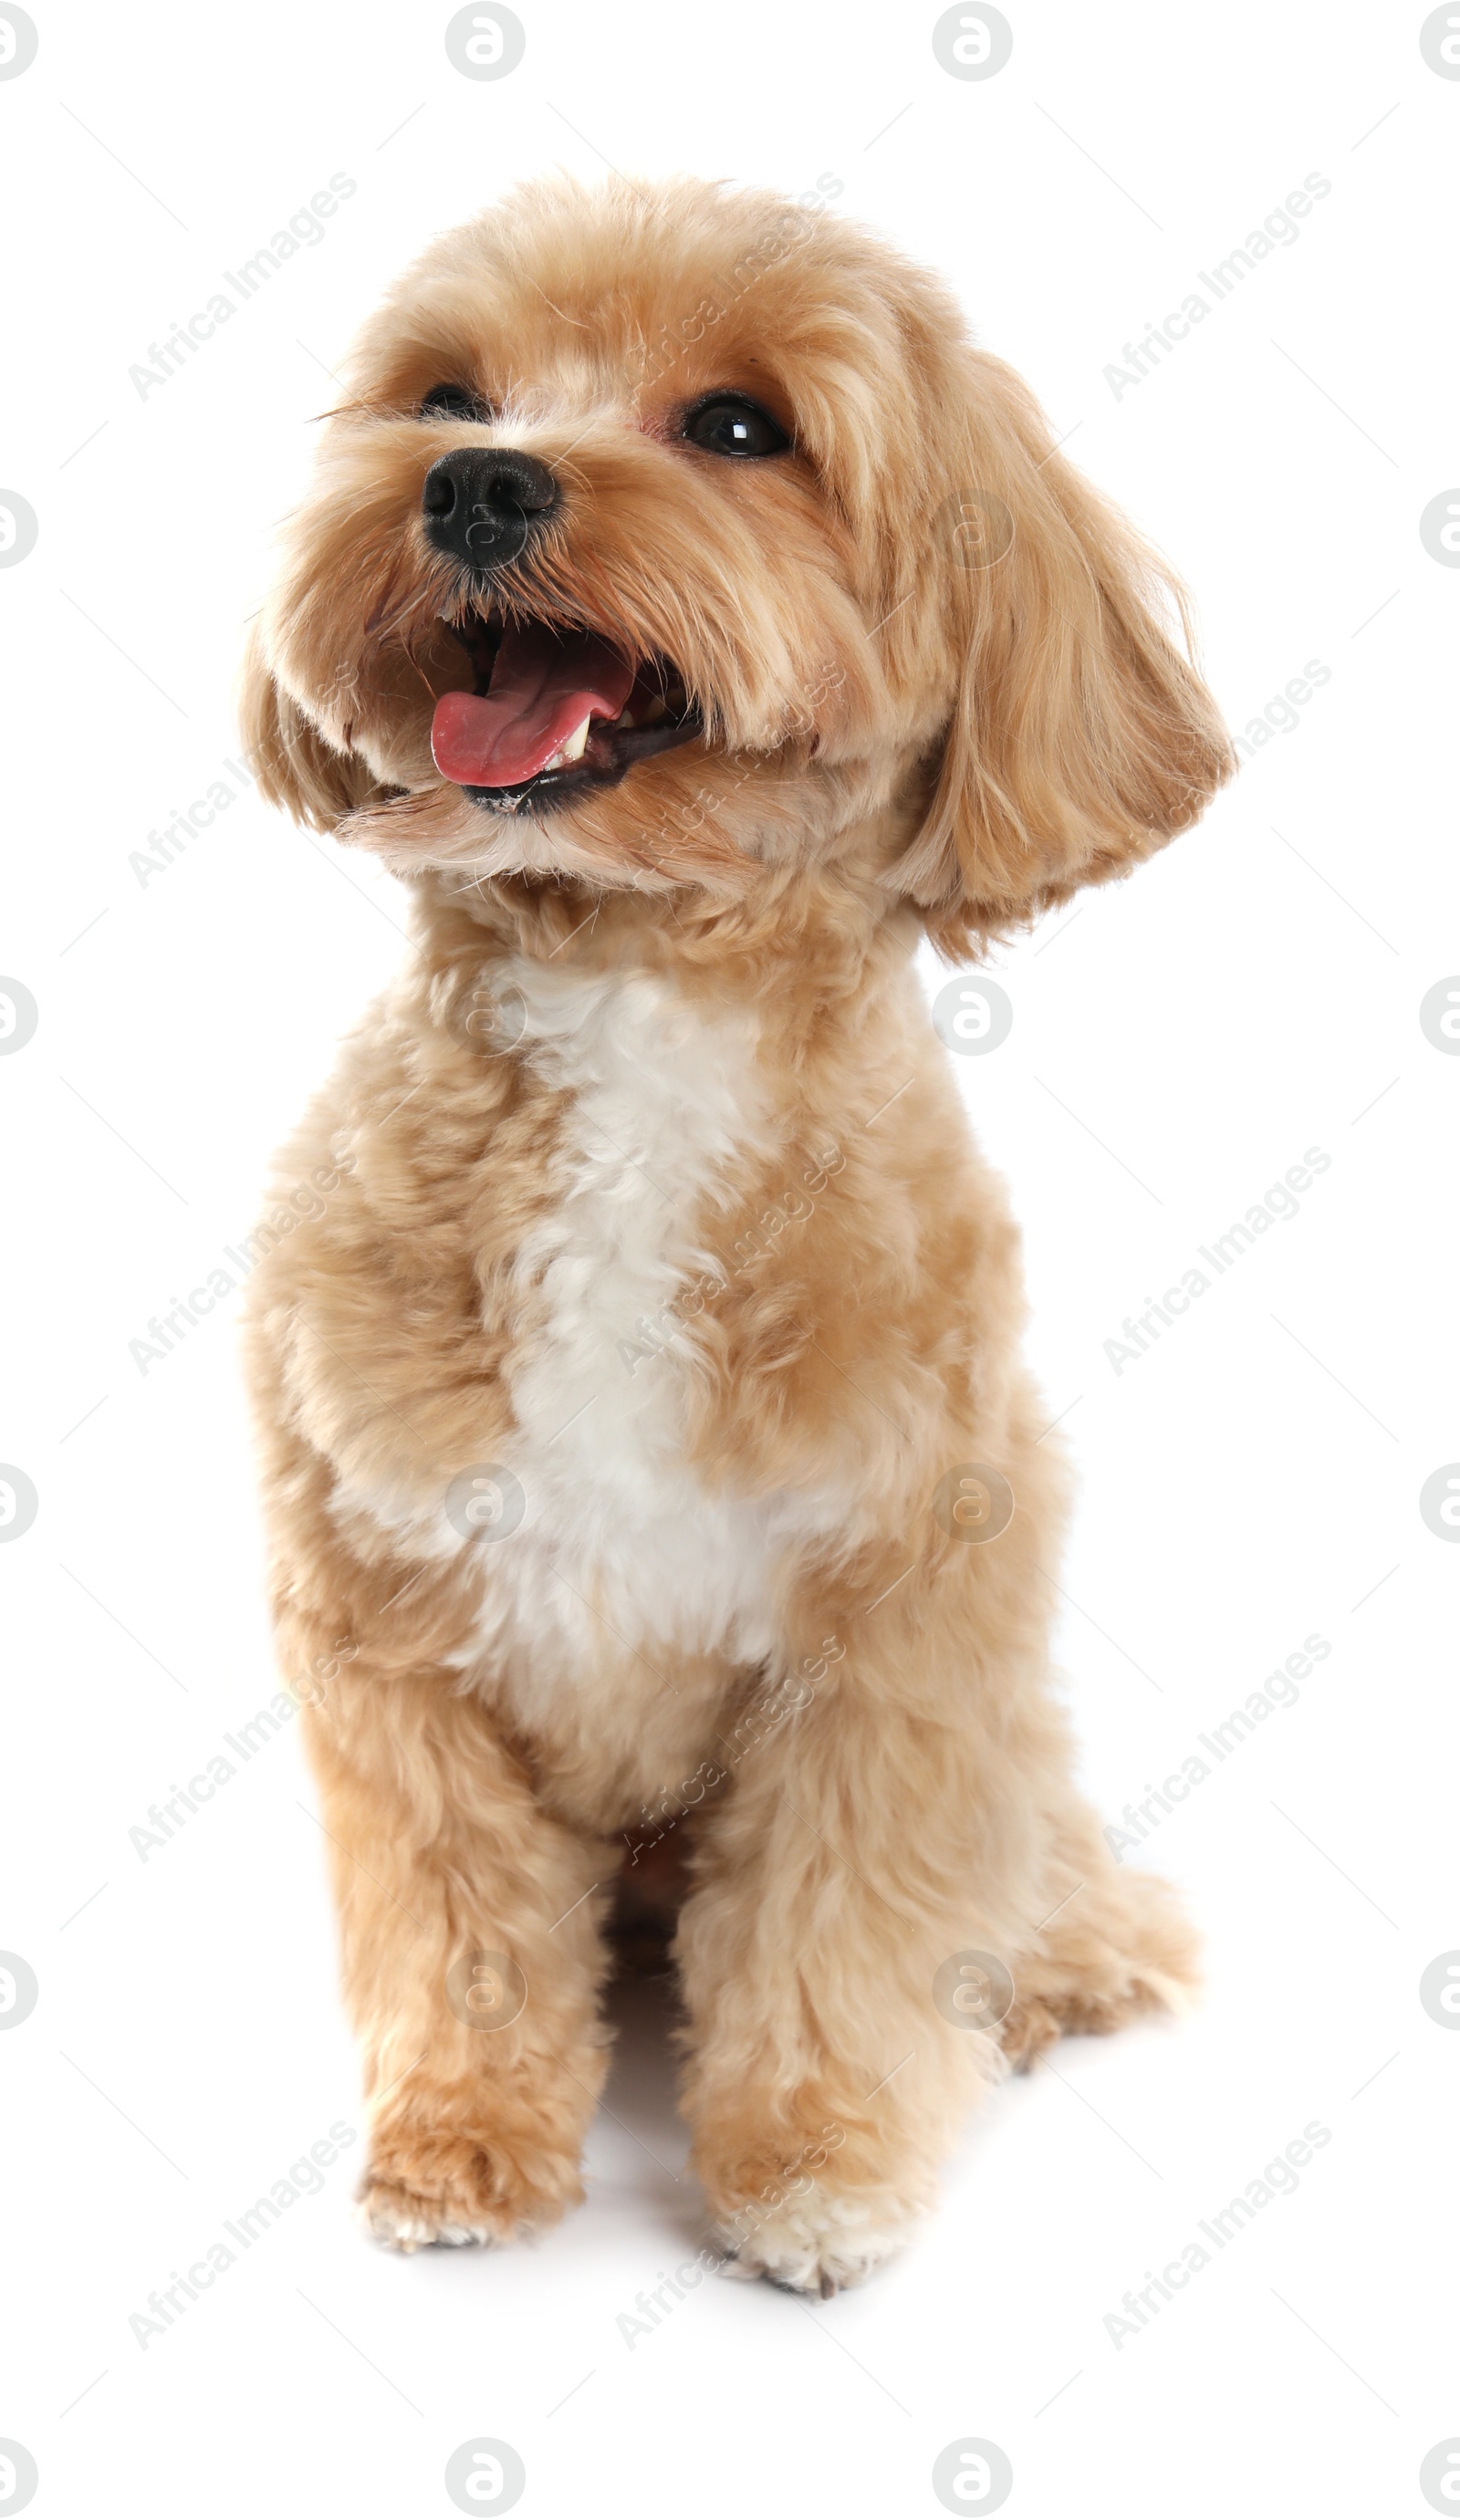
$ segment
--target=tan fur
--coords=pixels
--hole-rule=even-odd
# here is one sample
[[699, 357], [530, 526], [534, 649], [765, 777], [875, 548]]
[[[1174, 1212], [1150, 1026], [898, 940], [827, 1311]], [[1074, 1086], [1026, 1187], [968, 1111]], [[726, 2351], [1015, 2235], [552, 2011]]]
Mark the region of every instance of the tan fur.
[[[757, 195], [692, 183], [532, 188], [432, 248], [364, 332], [248, 667], [244, 715], [270, 796], [384, 858], [414, 889], [416, 950], [279, 1164], [282, 1192], [312, 1176], [330, 1188], [255, 1271], [251, 1332], [283, 1669], [300, 1688], [339, 1884], [344, 1973], [376, 2113], [366, 2210], [387, 2237], [506, 2236], [570, 2203], [605, 2063], [603, 1932], [625, 1841], [700, 1778], [675, 1951], [688, 2017], [684, 2101], [709, 2209], [751, 2267], [822, 2289], [862, 2273], [935, 2194], [937, 2168], [980, 2088], [1068, 2027], [1109, 2029], [1191, 1979], [1192, 1939], [1161, 1884], [1117, 1870], [1079, 1795], [1045, 1656], [1063, 1478], [1016, 1350], [1023, 1312], [1017, 1234], [970, 1134], [910, 966], [921, 929], [959, 954], [1135, 863], [1194, 819], [1231, 765], [1219, 719], [1160, 606], [1174, 592], [1150, 555], [1066, 462], [1018, 380], [971, 343], [945, 292], [855, 227]], [[709, 1039], [753, 1041], [753, 1113], [682, 1230], [716, 1282], [644, 1370], [673, 1377], [684, 1480], [710, 1502], [781, 1514], [765, 1586], [766, 1650], [745, 1660], [731, 1637], [623, 1632], [588, 1538], [553, 1573], [592, 1620], [592, 1655], [569, 1652], [556, 1611], [526, 1640], [491, 1620], [516, 1540], [453, 1546], [440, 1499], [465, 1465], [514, 1461], [514, 1384], [555, 1335], [538, 1249], [570, 1196], [576, 1098], [537, 1055], [484, 1038], [479, 1012], [510, 960], [553, 988], [621, 981]], [[545, 544], [509, 570], [498, 600], [676, 660], [707, 732], [541, 823], [483, 814], [436, 774], [428, 741], [433, 698], [471, 678], [442, 623], [463, 594], [418, 526], [424, 472], [464, 430], [412, 414], [440, 381], [474, 384], [497, 409], [491, 439], [554, 467], [567, 497]], [[796, 433], [787, 457], [739, 466], [678, 442], [683, 406], [716, 385], [753, 393]], [[1003, 2031], [954, 2027], [933, 2001], [935, 1972], [969, 1948], [1003, 1958], [1017, 1993]], [[1009, 1528], [983, 1546], [950, 1538], [932, 1506], [945, 1472], [971, 1461], [997, 1468], [1017, 1500]], [[508, 1955], [527, 1983], [518, 2018], [490, 2032], [466, 2026], [445, 1998], [447, 1969], [477, 1949]], [[958, 528], [972, 507], [1013, 519], [1011, 547], [975, 567]]]

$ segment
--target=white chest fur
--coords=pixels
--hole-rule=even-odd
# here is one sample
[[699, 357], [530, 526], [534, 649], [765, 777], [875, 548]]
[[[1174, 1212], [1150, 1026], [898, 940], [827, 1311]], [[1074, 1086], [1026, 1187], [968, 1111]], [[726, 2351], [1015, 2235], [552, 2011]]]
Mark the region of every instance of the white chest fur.
[[686, 1462], [687, 1288], [725, 1272], [729, 1238], [711, 1232], [736, 1161], [764, 1142], [766, 1119], [751, 1015], [705, 1011], [666, 981], [644, 974], [592, 978], [518, 962], [499, 984], [524, 1022], [516, 1053], [572, 1098], [549, 1213], [521, 1250], [517, 1266], [528, 1329], [507, 1374], [518, 1428], [504, 1458], [525, 1496], [522, 1523], [499, 1543], [483, 1542], [485, 1589], [478, 1651], [505, 1679], [528, 1719], [533, 1694], [578, 1680], [617, 1647], [723, 1652], [738, 1662], [758, 1662], [770, 1649], [770, 1578], [777, 1545], [816, 1515], [805, 1500], [746, 1500], [713, 1493]]

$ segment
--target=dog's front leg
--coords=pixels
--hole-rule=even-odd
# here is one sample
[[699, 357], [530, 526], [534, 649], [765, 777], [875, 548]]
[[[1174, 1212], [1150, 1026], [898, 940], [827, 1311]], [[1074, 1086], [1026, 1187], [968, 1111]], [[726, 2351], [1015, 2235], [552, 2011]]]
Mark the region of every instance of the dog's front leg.
[[361, 2040], [373, 2119], [371, 2155], [360, 2199], [375, 2235], [407, 2249], [433, 2241], [497, 2240], [552, 2221], [581, 2195], [578, 2154], [606, 2066], [596, 1997], [604, 1965], [591, 1888], [613, 1862], [541, 1810], [521, 1768], [499, 1741], [477, 1700], [453, 1694], [446, 1674], [357, 1676], [334, 1679], [306, 1721], [340, 1903], [345, 1993]]
[[[972, 2100], [1002, 2071], [996, 1988], [970, 2002], [959, 1972], [969, 1954], [1018, 1952], [1039, 1922], [1052, 1783], [1067, 1760], [1062, 1722], [1042, 1684], [1044, 1613], [1031, 1584], [1023, 1600], [987, 1552], [965, 1552], [939, 1571], [919, 1564], [884, 1603], [821, 1600], [797, 1619], [798, 1642], [841, 1630], [807, 1703], [747, 1738], [724, 1802], [707, 1821], [698, 1883], [682, 1913], [677, 1949], [691, 2020], [685, 2105], [695, 2133], [695, 2159], [718, 2231], [741, 2266], [804, 2290], [830, 2292], [870, 2272], [933, 2202], [938, 2171]], [[964, 2002], [938, 2000], [949, 1978]]]

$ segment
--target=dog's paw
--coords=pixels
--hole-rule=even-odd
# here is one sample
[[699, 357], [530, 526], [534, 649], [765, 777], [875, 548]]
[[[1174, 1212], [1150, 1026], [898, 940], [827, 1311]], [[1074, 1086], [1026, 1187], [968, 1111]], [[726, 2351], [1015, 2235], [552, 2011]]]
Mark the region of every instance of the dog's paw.
[[544, 2153], [529, 2176], [525, 2164], [483, 2138], [437, 2131], [377, 2135], [373, 2157], [359, 2192], [358, 2211], [364, 2229], [378, 2242], [406, 2254], [423, 2247], [499, 2244], [546, 2226], [582, 2195], [575, 2162]]
[[455, 2218], [462, 2209], [440, 2196], [426, 2196], [397, 2181], [369, 2177], [358, 2197], [358, 2219], [370, 2238], [406, 2255], [421, 2247], [488, 2244], [510, 2236], [512, 2231], [481, 2216], [470, 2221]]
[[1170, 1885], [1158, 1877], [1109, 1868], [1078, 1886], [1051, 1933], [1040, 1935], [1033, 1950], [1012, 1960], [1017, 1995], [999, 2032], [1004, 2055], [1015, 2071], [1024, 2071], [1064, 2035], [1109, 2035], [1141, 2016], [1163, 2012], [1180, 2017], [1191, 2010], [1198, 1982], [1197, 1939]]
[[747, 2280], [762, 2277], [786, 2289], [826, 2299], [864, 2280], [901, 2248], [919, 2218], [885, 2194], [839, 2193], [815, 2183], [767, 2210], [751, 2209], [724, 2221], [716, 2236], [728, 2254], [724, 2272]]

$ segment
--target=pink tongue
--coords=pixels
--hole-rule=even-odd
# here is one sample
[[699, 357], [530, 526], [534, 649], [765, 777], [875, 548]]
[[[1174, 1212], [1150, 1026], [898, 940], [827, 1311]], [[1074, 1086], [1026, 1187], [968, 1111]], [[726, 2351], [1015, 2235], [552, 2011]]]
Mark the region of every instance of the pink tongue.
[[511, 786], [534, 777], [590, 711], [610, 720], [619, 716], [634, 682], [634, 668], [593, 632], [559, 635], [541, 623], [506, 627], [485, 698], [453, 691], [436, 701], [432, 728], [432, 754], [442, 776], [457, 786], [493, 788]]

